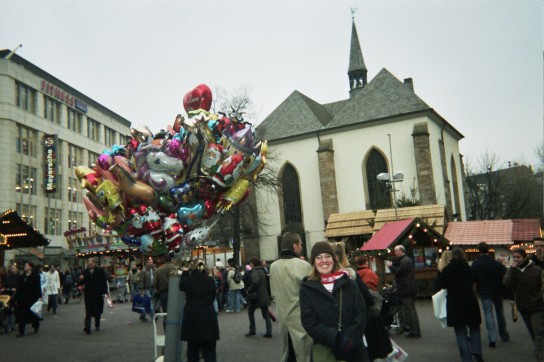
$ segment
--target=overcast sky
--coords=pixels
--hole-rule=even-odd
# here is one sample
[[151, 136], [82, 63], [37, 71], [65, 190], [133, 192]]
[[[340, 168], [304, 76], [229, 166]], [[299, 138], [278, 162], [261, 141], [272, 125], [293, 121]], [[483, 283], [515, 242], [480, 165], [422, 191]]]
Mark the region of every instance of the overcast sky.
[[20, 0], [5, 2], [0, 6], [0, 48], [13, 48], [22, 43], [19, 55], [137, 125], [147, 125], [154, 131], [165, 128], [178, 113], [183, 113], [182, 99], [185, 93], [201, 83], [231, 91], [247, 85], [254, 103], [257, 122], [265, 118], [293, 91], [297, 90], [322, 104], [349, 98], [347, 71], [349, 58], [351, 23], [350, 7], [356, 7], [355, 20], [370, 80], [384, 67], [400, 80], [412, 77], [416, 93], [465, 136], [460, 145], [465, 158], [475, 161], [487, 150], [496, 153], [504, 164], [509, 160], [536, 163], [535, 149], [543, 138], [543, 49], [543, 1], [539, 0], [348, 0], [205, 0], [193, 1], [171, 0], [79, 0]]

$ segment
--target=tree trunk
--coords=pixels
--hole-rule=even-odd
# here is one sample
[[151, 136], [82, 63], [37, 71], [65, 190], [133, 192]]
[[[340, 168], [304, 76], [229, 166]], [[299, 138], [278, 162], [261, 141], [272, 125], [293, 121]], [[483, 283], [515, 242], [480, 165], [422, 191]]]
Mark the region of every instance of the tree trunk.
[[241, 262], [240, 257], [240, 242], [241, 238], [240, 215], [240, 210], [239, 205], [232, 206], [233, 224], [233, 257], [235, 261], [236, 265], [240, 265]]

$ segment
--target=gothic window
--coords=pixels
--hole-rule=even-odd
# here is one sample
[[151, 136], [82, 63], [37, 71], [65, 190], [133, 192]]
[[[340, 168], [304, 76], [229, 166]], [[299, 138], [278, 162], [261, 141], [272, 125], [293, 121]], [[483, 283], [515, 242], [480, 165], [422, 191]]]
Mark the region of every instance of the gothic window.
[[281, 179], [283, 193], [282, 194], [284, 219], [285, 225], [296, 223], [302, 223], [302, 216], [300, 199], [299, 178], [297, 173], [293, 166], [287, 164], [283, 172]]
[[368, 197], [369, 209], [373, 210], [387, 208], [391, 207], [391, 196], [387, 189], [386, 182], [377, 180], [377, 174], [388, 172], [388, 165], [386, 160], [382, 154], [376, 149], [372, 149], [368, 155], [365, 167], [366, 175], [366, 181], [368, 189]]

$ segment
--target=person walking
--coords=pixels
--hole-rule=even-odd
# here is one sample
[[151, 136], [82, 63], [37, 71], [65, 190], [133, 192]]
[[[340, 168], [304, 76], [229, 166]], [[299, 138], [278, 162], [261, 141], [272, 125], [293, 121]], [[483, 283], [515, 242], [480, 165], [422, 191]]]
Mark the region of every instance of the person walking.
[[[140, 279], [141, 291], [143, 291], [144, 295], [148, 297], [152, 302], [154, 295], [153, 286], [155, 275], [153, 260], [152, 258], [148, 258], [145, 265], [144, 269], [139, 273]], [[151, 303], [150, 312], [151, 317], [155, 314], [153, 303]], [[141, 321], [146, 319], [145, 313], [142, 318], [142, 316], [140, 316]]]
[[312, 339], [306, 332], [303, 327], [301, 321], [299, 297], [300, 293], [300, 288], [303, 278], [307, 276], [312, 269], [311, 264], [299, 258], [303, 249], [303, 245], [299, 235], [295, 233], [287, 232], [282, 237], [280, 259], [273, 262], [270, 266], [270, 283], [272, 296], [276, 302], [276, 309], [277, 317], [280, 322], [280, 333], [283, 341], [282, 346], [281, 362], [310, 362], [311, 358]]
[[27, 323], [31, 323], [35, 333], [39, 332], [40, 322], [39, 317], [33, 313], [30, 309], [33, 304], [42, 298], [42, 289], [39, 274], [34, 269], [34, 265], [28, 261], [24, 266], [24, 273], [18, 276], [15, 297], [15, 313], [18, 324], [18, 333], [16, 337], [23, 337], [25, 333], [25, 328]]
[[250, 273], [251, 279], [251, 284], [247, 291], [248, 303], [249, 331], [246, 335], [246, 337], [255, 336], [256, 332], [255, 318], [254, 314], [256, 309], [260, 307], [262, 316], [265, 321], [266, 328], [266, 332], [263, 337], [268, 338], [272, 338], [272, 324], [268, 310], [270, 303], [270, 297], [268, 293], [267, 277], [259, 259], [256, 257], [251, 258], [252, 269]]
[[504, 276], [503, 283], [506, 288], [513, 291], [517, 307], [534, 342], [535, 349], [534, 350], [536, 360], [541, 362], [544, 361], [544, 316], [543, 283], [543, 270], [534, 263], [523, 248], [516, 248], [511, 251], [513, 261], [511, 263]]
[[336, 258], [334, 250], [328, 242], [321, 241], [314, 244], [311, 251], [312, 271], [302, 282], [300, 292], [301, 323], [314, 342], [312, 354], [313, 362], [326, 361], [336, 361], [359, 362], [365, 360], [365, 353], [363, 343], [363, 335], [366, 325], [366, 307], [356, 282], [350, 279], [348, 273], [342, 270]]
[[240, 312], [241, 308], [240, 296], [243, 285], [242, 281], [236, 282], [235, 277], [236, 272], [238, 268], [233, 258], [227, 260], [228, 264], [227, 282], [229, 289], [228, 299], [226, 312]]
[[209, 270], [204, 265], [203, 261], [198, 259], [190, 270], [184, 270], [181, 276], [179, 287], [181, 291], [186, 292], [186, 303], [184, 309], [181, 334], [181, 339], [187, 342], [187, 358], [188, 362], [198, 362], [200, 352], [205, 362], [214, 362], [217, 360], [216, 355], [216, 344], [219, 339], [219, 331], [217, 315], [213, 306], [215, 299], [216, 290], [213, 279], [209, 274]]
[[64, 298], [64, 304], [68, 304], [73, 286], [74, 286], [74, 281], [73, 276], [70, 270], [71, 269], [66, 269], [65, 273], [64, 274], [64, 279], [62, 285], [62, 291]]
[[15, 330], [15, 309], [14, 311], [15, 303], [15, 296], [19, 274], [17, 266], [13, 263], [8, 269], [7, 273], [3, 282], [2, 288], [0, 291], [1, 294], [5, 294], [10, 296], [10, 300], [8, 305], [7, 316], [7, 324], [5, 328], [6, 334], [14, 330]]
[[108, 289], [106, 272], [95, 264], [95, 258], [89, 258], [87, 262], [87, 267], [80, 276], [80, 284], [84, 286], [85, 319], [84, 320], [84, 333], [91, 334], [91, 318], [94, 317], [95, 323], [95, 330], [100, 331], [100, 318], [103, 311], [104, 300], [103, 299], [107, 293]]
[[[475, 292], [477, 279], [475, 273], [468, 264], [466, 258], [464, 251], [456, 246], [452, 251], [452, 258], [449, 264], [442, 270], [442, 274], [439, 286], [442, 289], [447, 289], [447, 325], [454, 328], [459, 352], [463, 362], [470, 362], [474, 360], [478, 362], [484, 361], [482, 354], [480, 331], [481, 318], [479, 306]], [[468, 329], [470, 334], [466, 334]]]
[[56, 314], [58, 303], [58, 293], [61, 287], [60, 282], [60, 278], [59, 274], [54, 265], [51, 265], [46, 275], [45, 292], [48, 298], [47, 311], [53, 310], [53, 314]]
[[155, 273], [154, 284], [154, 288], [156, 295], [156, 297], [160, 303], [161, 311], [167, 314], [168, 300], [169, 281], [170, 273], [177, 267], [172, 263], [169, 254], [162, 255], [164, 256], [157, 257], [157, 262], [159, 266]]
[[[415, 297], [417, 293], [417, 286], [415, 280], [415, 268], [413, 260], [406, 255], [405, 249], [402, 245], [398, 245], [393, 249], [396, 257], [395, 262], [387, 261], [388, 268], [395, 277], [397, 292], [402, 302], [402, 308], [404, 309], [405, 321], [409, 330], [405, 335], [405, 337], [412, 338], [420, 338], [421, 336], [419, 320], [416, 308], [415, 307]], [[401, 332], [403, 328], [407, 326], [400, 326]]]
[[137, 264], [132, 262], [132, 266], [129, 272], [128, 271], [127, 282], [128, 284], [130, 289], [131, 301], [133, 301], [135, 295], [139, 294], [140, 290], [140, 271]]
[[[489, 246], [484, 242], [478, 243], [478, 249], [481, 255], [478, 259], [473, 262], [472, 268], [476, 274], [477, 280], [477, 289], [481, 299], [485, 323], [488, 334], [488, 339], [489, 347], [496, 348], [497, 337], [499, 336], [503, 342], [507, 342], [511, 339], [506, 328], [506, 322], [503, 309], [503, 288], [502, 281], [506, 271], [506, 267], [489, 255]], [[497, 323], [495, 323], [495, 314]], [[495, 313], [493, 311], [494, 307]]]

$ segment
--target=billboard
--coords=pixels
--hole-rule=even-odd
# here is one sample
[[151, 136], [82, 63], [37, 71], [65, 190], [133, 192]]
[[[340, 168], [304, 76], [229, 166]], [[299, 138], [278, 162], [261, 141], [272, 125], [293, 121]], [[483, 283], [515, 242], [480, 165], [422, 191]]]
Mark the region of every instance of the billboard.
[[58, 135], [44, 135], [44, 162], [45, 168], [44, 173], [44, 177], [45, 193], [52, 193], [56, 192], [57, 182], [57, 161], [56, 159], [57, 155]]

